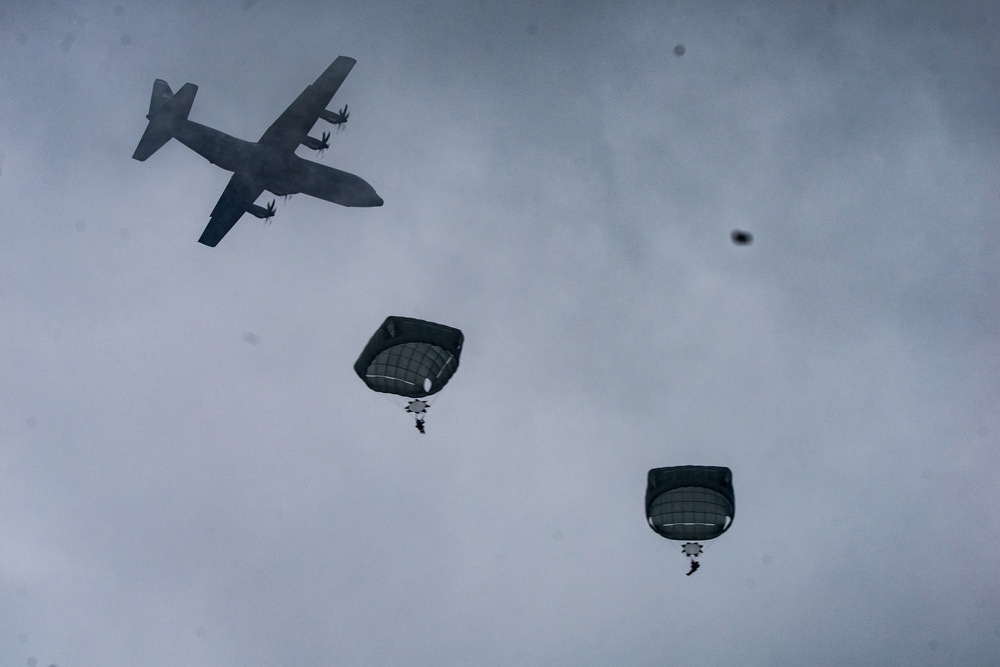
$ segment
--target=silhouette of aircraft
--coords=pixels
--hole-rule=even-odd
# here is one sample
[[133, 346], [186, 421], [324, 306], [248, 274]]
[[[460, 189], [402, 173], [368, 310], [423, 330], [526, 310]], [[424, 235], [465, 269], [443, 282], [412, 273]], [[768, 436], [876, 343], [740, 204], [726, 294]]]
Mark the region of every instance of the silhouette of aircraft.
[[329, 147], [329, 131], [319, 139], [308, 135], [318, 118], [340, 127], [348, 121], [347, 106], [336, 112], [325, 109], [357, 61], [341, 55], [308, 87], [291, 104], [271, 125], [256, 143], [245, 141], [187, 119], [198, 87], [186, 82], [174, 95], [166, 81], [158, 79], [154, 82], [147, 119], [149, 123], [132, 157], [143, 162], [173, 137], [214, 164], [234, 173], [212, 212], [210, 221], [199, 239], [200, 243], [214, 248], [246, 212], [267, 221], [275, 214], [274, 200], [265, 208], [254, 203], [265, 189], [278, 196], [302, 193], [344, 206], [363, 207], [381, 206], [383, 201], [369, 184], [358, 176], [301, 158], [294, 154], [299, 145], [322, 152]]

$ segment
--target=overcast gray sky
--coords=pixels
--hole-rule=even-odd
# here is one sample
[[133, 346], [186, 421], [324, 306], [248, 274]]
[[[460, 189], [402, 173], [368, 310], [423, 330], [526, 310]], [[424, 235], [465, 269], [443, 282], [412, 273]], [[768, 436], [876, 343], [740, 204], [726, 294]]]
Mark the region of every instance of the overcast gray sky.
[[[0, 4], [0, 663], [43, 667], [301, 665], [993, 665], [1000, 652], [1000, 157], [1000, 10], [995, 2], [630, 2], [347, 2], [52, 2]], [[321, 162], [361, 175], [386, 199], [380, 209], [347, 209], [301, 195], [279, 205], [273, 225], [246, 216], [214, 250], [196, 242], [230, 175], [173, 141], [143, 164], [129, 159], [143, 131], [153, 79], [200, 86], [189, 118], [252, 141], [340, 54], [359, 61], [330, 106], [350, 105], [351, 118]], [[467, 336], [460, 369], [428, 414], [427, 433], [353, 375], [352, 362], [386, 315], [417, 317], [459, 327]], [[698, 574], [687, 578], [684, 557], [644, 524], [646, 470], [681, 463], [731, 467], [738, 506], [733, 529], [709, 545]], [[734, 227], [753, 232], [754, 245], [736, 248], [728, 238]]]

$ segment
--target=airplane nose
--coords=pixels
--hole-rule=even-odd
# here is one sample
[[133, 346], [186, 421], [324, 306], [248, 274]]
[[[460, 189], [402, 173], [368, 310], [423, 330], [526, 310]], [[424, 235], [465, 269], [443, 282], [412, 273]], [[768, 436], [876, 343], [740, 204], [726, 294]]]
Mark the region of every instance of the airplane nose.
[[372, 201], [371, 206], [382, 206], [384, 202], [382, 198], [373, 192], [371, 200]]

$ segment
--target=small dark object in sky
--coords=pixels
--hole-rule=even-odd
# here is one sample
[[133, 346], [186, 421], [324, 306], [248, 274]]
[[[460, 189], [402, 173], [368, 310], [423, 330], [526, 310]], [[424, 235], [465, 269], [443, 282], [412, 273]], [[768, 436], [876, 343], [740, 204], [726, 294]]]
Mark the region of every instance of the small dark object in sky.
[[244, 331], [241, 337], [243, 341], [251, 345], [258, 345], [261, 340], [260, 336], [250, 331]]
[[683, 56], [686, 50], [684, 44], [678, 44], [674, 47], [673, 51], [676, 56]]
[[740, 230], [734, 230], [731, 234], [731, 238], [734, 244], [739, 245], [748, 245], [752, 243], [753, 237], [751, 233]]
[[687, 574], [687, 576], [689, 576], [695, 572], [700, 567], [700, 563], [699, 562], [695, 560], [691, 560], [690, 570]]

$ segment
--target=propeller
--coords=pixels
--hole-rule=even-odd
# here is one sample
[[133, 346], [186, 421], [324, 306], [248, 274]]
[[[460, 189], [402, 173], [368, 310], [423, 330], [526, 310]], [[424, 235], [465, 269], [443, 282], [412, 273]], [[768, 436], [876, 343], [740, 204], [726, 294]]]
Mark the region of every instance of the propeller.
[[330, 131], [324, 131], [320, 143], [320, 147], [317, 154], [321, 158], [329, 147]]
[[338, 112], [339, 118], [337, 123], [338, 131], [342, 130], [347, 121], [349, 117], [348, 105], [346, 103], [343, 108]]
[[248, 204], [245, 210], [256, 217], [265, 221], [265, 224], [269, 224], [269, 219], [273, 217], [276, 213], [275, 200], [272, 200], [266, 208], [255, 204]]

